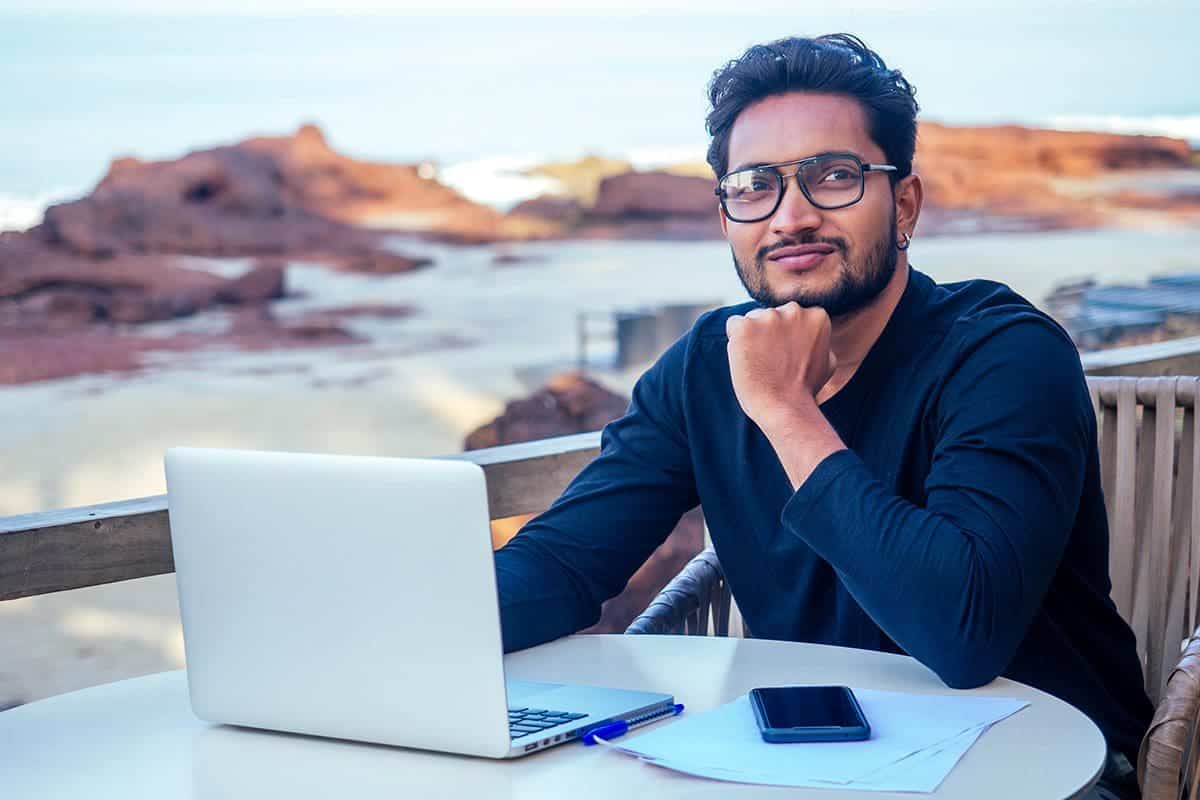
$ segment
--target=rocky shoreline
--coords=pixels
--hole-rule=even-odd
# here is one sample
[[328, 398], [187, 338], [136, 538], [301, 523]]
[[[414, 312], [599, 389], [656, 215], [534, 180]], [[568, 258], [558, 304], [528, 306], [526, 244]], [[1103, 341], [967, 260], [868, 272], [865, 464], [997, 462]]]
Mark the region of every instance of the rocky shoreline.
[[[431, 166], [359, 161], [333, 151], [318, 128], [307, 125], [291, 136], [260, 137], [158, 163], [118, 158], [90, 195], [48, 208], [43, 223], [27, 231], [0, 234], [0, 386], [87, 373], [138, 369], [142, 353], [218, 346], [244, 348], [347, 345], [361, 341], [340, 325], [336, 311], [315, 320], [275, 320], [270, 303], [288, 296], [287, 263], [301, 262], [370, 275], [396, 275], [431, 266], [430, 259], [395, 250], [397, 232], [449, 244], [497, 244], [496, 266], [523, 260], [507, 247], [528, 240], [609, 239], [719, 239], [712, 180], [704, 164], [682, 164], [654, 171], [637, 171], [627, 162], [596, 157], [539, 167], [535, 173], [556, 180], [562, 193], [534, 198], [505, 213], [474, 202], [439, 181]], [[1200, 225], [1200, 181], [1155, 181], [1161, 175], [1200, 176], [1196, 156], [1185, 142], [1168, 138], [1033, 130], [1015, 127], [955, 128], [923, 123], [915, 166], [924, 179], [927, 197], [919, 234], [1028, 231], [1145, 223]], [[143, 335], [145, 324], [218, 311], [226, 323], [211, 334]], [[233, 278], [195, 267], [195, 259], [245, 260], [249, 267]]]
[[[1136, 178], [1165, 173], [1200, 172], [1198, 158], [1186, 141], [1171, 138], [1031, 129], [1014, 126], [982, 127], [950, 127], [932, 123], [921, 123], [913, 170], [921, 175], [927, 196], [918, 230], [922, 236], [969, 233], [1059, 230], [1131, 223], [1130, 213], [1152, 211], [1177, 224], [1200, 224], [1200, 182], [1177, 189]], [[679, 164], [651, 172], [637, 172], [629, 162], [591, 157], [572, 162], [543, 165], [529, 172], [561, 182], [564, 194], [540, 196], [519, 205], [509, 213], [537, 217], [559, 224], [559, 234], [591, 238], [720, 238], [721, 233], [715, 212], [711, 169], [703, 162]], [[1130, 180], [1112, 181], [1120, 175]]]

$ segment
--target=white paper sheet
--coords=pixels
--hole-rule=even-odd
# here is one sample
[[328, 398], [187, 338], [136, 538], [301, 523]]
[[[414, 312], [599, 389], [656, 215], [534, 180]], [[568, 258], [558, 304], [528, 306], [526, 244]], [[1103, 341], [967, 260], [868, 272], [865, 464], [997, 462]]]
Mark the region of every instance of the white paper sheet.
[[1022, 700], [961, 695], [918, 695], [855, 689], [855, 693], [872, 728], [872, 738], [864, 742], [769, 744], [762, 740], [746, 695], [709, 712], [685, 715], [667, 726], [613, 744], [614, 748], [657, 765], [690, 774], [727, 781], [790, 786], [932, 792], [987, 727], [1029, 705]]
[[924, 749], [907, 758], [845, 784], [845, 788], [850, 788], [881, 791], [934, 792], [962, 757], [989, 726], [979, 726], [951, 739]]

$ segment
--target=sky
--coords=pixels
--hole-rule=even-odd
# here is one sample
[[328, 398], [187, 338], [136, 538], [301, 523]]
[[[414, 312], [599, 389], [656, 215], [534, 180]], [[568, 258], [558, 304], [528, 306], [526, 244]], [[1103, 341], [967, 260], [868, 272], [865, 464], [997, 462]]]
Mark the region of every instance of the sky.
[[[82, 12], [94, 13], [189, 14], [290, 15], [301, 13], [372, 14], [455, 13], [479, 13], [633, 14], [700, 13], [727, 14], [735, 7], [739, 13], [758, 14], [860, 10], [907, 11], [927, 11], [942, 8], [962, 8], [1034, 10], [1045, 6], [1045, 0], [999, 0], [995, 2], [959, 2], [953, 0], [808, 0], [801, 4], [793, 0], [754, 0], [734, 4], [726, 0], [585, 0], [565, 6], [563, 0], [510, 0], [487, 2], [476, 0], [340, 0], [230, 0], [108, 0], [100, 9], [91, 0], [0, 0], [0, 10], [37, 13]], [[1056, 9], [1097, 9], [1132, 8], [1147, 10], [1192, 9], [1191, 0], [1055, 0]]]

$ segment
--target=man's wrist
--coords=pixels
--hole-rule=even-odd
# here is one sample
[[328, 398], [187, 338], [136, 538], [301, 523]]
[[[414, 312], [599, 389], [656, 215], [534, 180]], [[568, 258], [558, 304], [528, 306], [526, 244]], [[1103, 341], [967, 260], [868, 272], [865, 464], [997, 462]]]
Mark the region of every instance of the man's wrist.
[[834, 453], [846, 448], [837, 433], [825, 418], [815, 400], [810, 400], [765, 416], [758, 425], [774, 449], [794, 489], [799, 489], [821, 462]]
[[821, 423], [828, 424], [814, 398], [803, 398], [794, 404], [780, 407], [762, 415], [756, 422], [767, 438], [774, 442], [777, 437], [791, 439]]

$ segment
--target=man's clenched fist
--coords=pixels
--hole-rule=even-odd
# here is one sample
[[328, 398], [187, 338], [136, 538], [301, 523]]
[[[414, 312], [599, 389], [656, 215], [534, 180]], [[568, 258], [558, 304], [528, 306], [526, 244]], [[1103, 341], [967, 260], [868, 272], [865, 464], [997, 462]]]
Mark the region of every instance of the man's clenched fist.
[[816, 395], [832, 375], [836, 364], [830, 348], [831, 322], [825, 310], [818, 307], [802, 307], [793, 301], [775, 308], [757, 308], [742, 316], [734, 316], [727, 319], [728, 353], [732, 381], [736, 396], [744, 412], [763, 429], [800, 408], [812, 405]]

